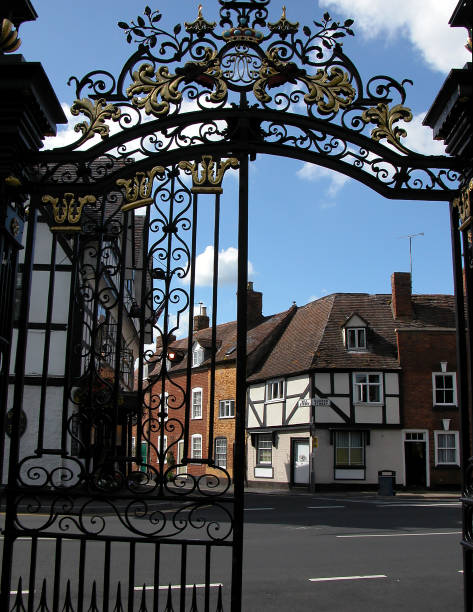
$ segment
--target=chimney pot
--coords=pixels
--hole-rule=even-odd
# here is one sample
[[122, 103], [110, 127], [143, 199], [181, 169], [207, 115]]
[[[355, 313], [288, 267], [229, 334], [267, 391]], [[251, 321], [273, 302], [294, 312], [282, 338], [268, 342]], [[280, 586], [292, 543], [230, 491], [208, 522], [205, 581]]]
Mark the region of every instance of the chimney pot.
[[200, 312], [198, 315], [194, 315], [193, 320], [193, 330], [194, 332], [209, 328], [209, 317], [207, 314], [207, 310], [205, 306], [200, 302]]
[[262, 311], [262, 292], [257, 292], [253, 290], [253, 282], [248, 282], [247, 287], [247, 325], [249, 329], [260, 323], [263, 318]]
[[391, 275], [392, 297], [392, 306], [394, 319], [413, 319], [414, 315], [412, 303], [412, 299], [411, 276], [409, 272], [395, 272]]

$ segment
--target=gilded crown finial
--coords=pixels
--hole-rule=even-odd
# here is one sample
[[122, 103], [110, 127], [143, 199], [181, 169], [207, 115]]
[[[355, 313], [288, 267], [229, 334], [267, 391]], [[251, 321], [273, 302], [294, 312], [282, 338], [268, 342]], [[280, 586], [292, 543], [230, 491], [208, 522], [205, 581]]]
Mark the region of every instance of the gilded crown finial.
[[198, 9], [198, 19], [202, 19], [203, 17], [202, 13], [203, 7], [203, 5], [201, 4], [199, 4]]
[[154, 178], [165, 174], [165, 168], [161, 166], [157, 166], [146, 172], [137, 172], [133, 178], [129, 179], [117, 179], [116, 184], [120, 187], [125, 187], [125, 196], [126, 202], [121, 208], [122, 211], [126, 211], [152, 204], [153, 200], [152, 191]]
[[235, 169], [239, 167], [239, 161], [235, 158], [229, 158], [224, 161], [220, 160], [216, 162], [211, 155], [203, 155], [200, 161], [194, 163], [187, 161], [183, 161], [179, 162], [179, 168], [192, 175], [193, 185], [191, 189], [192, 193], [218, 194], [223, 192], [221, 185], [226, 170], [231, 167]]
[[286, 7], [285, 4], [282, 8], [282, 19], [286, 19]]
[[43, 203], [52, 205], [54, 222], [57, 224], [50, 227], [51, 231], [72, 232], [82, 231], [80, 223], [82, 212], [84, 205], [96, 203], [96, 197], [92, 195], [79, 196], [76, 198], [75, 194], [69, 192], [63, 194], [62, 199], [48, 195], [43, 195], [42, 200]]

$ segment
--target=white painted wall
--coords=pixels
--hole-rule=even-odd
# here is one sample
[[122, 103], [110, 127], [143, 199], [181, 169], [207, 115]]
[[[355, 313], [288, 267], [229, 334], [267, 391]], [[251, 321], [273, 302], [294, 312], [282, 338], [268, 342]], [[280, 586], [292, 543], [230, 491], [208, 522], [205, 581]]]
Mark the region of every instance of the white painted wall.
[[[44, 455], [40, 457], [33, 456], [38, 445], [38, 419], [40, 404], [41, 387], [37, 386], [27, 385], [24, 388], [24, 395], [23, 410], [26, 415], [27, 423], [26, 430], [20, 440], [20, 461], [27, 457], [33, 457], [22, 465], [21, 474], [25, 482], [38, 485], [43, 484], [45, 477], [45, 472], [50, 472], [56, 468], [64, 468], [69, 467], [76, 475], [79, 470], [79, 465], [75, 459], [66, 460], [54, 455]], [[63, 387], [48, 387], [46, 397], [45, 426], [44, 431], [43, 448], [59, 449], [61, 445]], [[10, 439], [6, 435], [5, 454], [5, 462], [3, 472], [4, 483], [7, 477], [10, 445], [9, 444]], [[14, 396], [14, 385], [9, 385], [8, 410], [12, 408]], [[61, 472], [57, 471], [55, 483], [59, 485]], [[71, 486], [73, 481], [66, 483]]]
[[331, 392], [330, 383], [330, 373], [315, 373], [315, 385], [322, 393], [327, 394]]
[[349, 381], [349, 373], [334, 373], [334, 390], [336, 394], [347, 394], [350, 392]]

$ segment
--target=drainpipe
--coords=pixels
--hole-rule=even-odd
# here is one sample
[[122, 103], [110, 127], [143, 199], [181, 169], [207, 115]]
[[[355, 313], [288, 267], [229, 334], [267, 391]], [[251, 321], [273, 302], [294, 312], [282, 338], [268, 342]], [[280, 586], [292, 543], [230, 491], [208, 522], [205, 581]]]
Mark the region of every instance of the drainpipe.
[[314, 394], [314, 373], [311, 373], [309, 379], [309, 394], [311, 406], [310, 407], [310, 447], [311, 451], [310, 456], [310, 470], [309, 489], [311, 493], [315, 493], [315, 446], [314, 442], [315, 432], [315, 409], [313, 400]]

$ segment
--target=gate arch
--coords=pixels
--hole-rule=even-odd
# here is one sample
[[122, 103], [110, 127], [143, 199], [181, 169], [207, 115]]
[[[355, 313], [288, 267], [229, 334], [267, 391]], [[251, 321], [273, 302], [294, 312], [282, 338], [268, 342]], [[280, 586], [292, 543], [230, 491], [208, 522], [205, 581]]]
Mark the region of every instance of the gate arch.
[[[229, 601], [234, 612], [241, 608], [247, 313], [245, 296], [247, 277], [248, 164], [258, 152], [290, 157], [331, 168], [359, 181], [385, 197], [396, 199], [450, 201], [456, 197], [465, 171], [463, 160], [442, 156], [425, 156], [409, 150], [402, 142], [413, 113], [405, 106], [407, 81], [399, 83], [387, 76], [377, 76], [364, 83], [354, 63], [342, 52], [341, 39], [352, 34], [352, 21], [334, 22], [327, 13], [312, 29], [289, 20], [285, 10], [277, 21], [268, 22], [270, 0], [220, 0], [220, 30], [199, 11], [197, 17], [167, 33], [159, 27], [160, 13], [148, 8], [130, 24], [119, 22], [128, 40], [139, 44], [118, 75], [96, 70], [74, 79], [77, 96], [71, 112], [85, 118], [76, 127], [78, 140], [62, 148], [28, 155], [21, 180], [30, 196], [27, 243], [23, 265], [23, 289], [17, 345], [17, 365], [13, 402], [2, 591], [4, 608], [9, 607], [13, 563], [18, 536], [31, 537], [31, 562], [28, 569], [29, 593], [23, 595], [20, 581], [12, 609], [50, 605], [54, 609], [110, 609], [126, 600], [129, 610], [149, 608], [144, 587], [137, 598], [133, 590], [140, 545], [152, 547], [153, 571], [146, 579], [157, 586], [164, 561], [163, 548], [178, 567], [180, 609], [220, 609]], [[201, 197], [212, 197], [214, 254], [218, 254], [221, 191], [225, 173], [239, 167], [238, 324], [234, 339], [237, 355], [234, 490], [229, 470], [215, 464], [213, 430], [217, 337], [218, 255], [214, 255], [212, 330], [209, 340], [209, 426], [200, 448], [192, 446], [191, 428], [194, 329], [190, 322], [186, 341], [172, 358], [173, 336], [185, 314], [193, 313], [197, 230]], [[47, 229], [48, 289], [45, 301], [43, 376], [37, 426], [27, 414], [26, 431], [22, 432], [29, 302], [35, 259], [34, 240]], [[48, 445], [46, 423], [50, 408], [50, 361], [59, 270], [70, 275], [59, 284], [70, 293], [70, 311], [63, 326], [65, 365], [53, 413], [60, 422], [55, 446]], [[225, 548], [231, 551], [232, 593], [211, 592], [213, 561]], [[79, 581], [61, 586], [60, 566], [66, 538], [78, 544]], [[36, 562], [43, 536], [56, 540], [53, 585], [44, 580]], [[200, 546], [205, 595], [186, 595], [186, 576], [193, 573], [188, 560]], [[108, 568], [117, 544], [127, 545], [127, 595]], [[87, 592], [87, 560], [100, 543], [104, 576]], [[123, 358], [138, 361], [135, 385], [124, 381]], [[154, 608], [172, 609], [172, 590], [162, 599], [155, 588], [152, 598]], [[173, 374], [173, 359], [186, 358], [183, 380]], [[47, 519], [29, 523], [19, 516], [25, 508], [32, 517], [44, 511]], [[213, 470], [211, 476], [190, 470], [203, 463]], [[28, 429], [38, 442], [25, 452]], [[144, 383], [144, 368], [151, 369], [150, 381]], [[60, 270], [62, 258], [68, 261], [68, 270]], [[155, 351], [144, 347], [158, 339]], [[189, 277], [188, 289], [178, 282]], [[186, 481], [179, 470], [188, 469]]]

